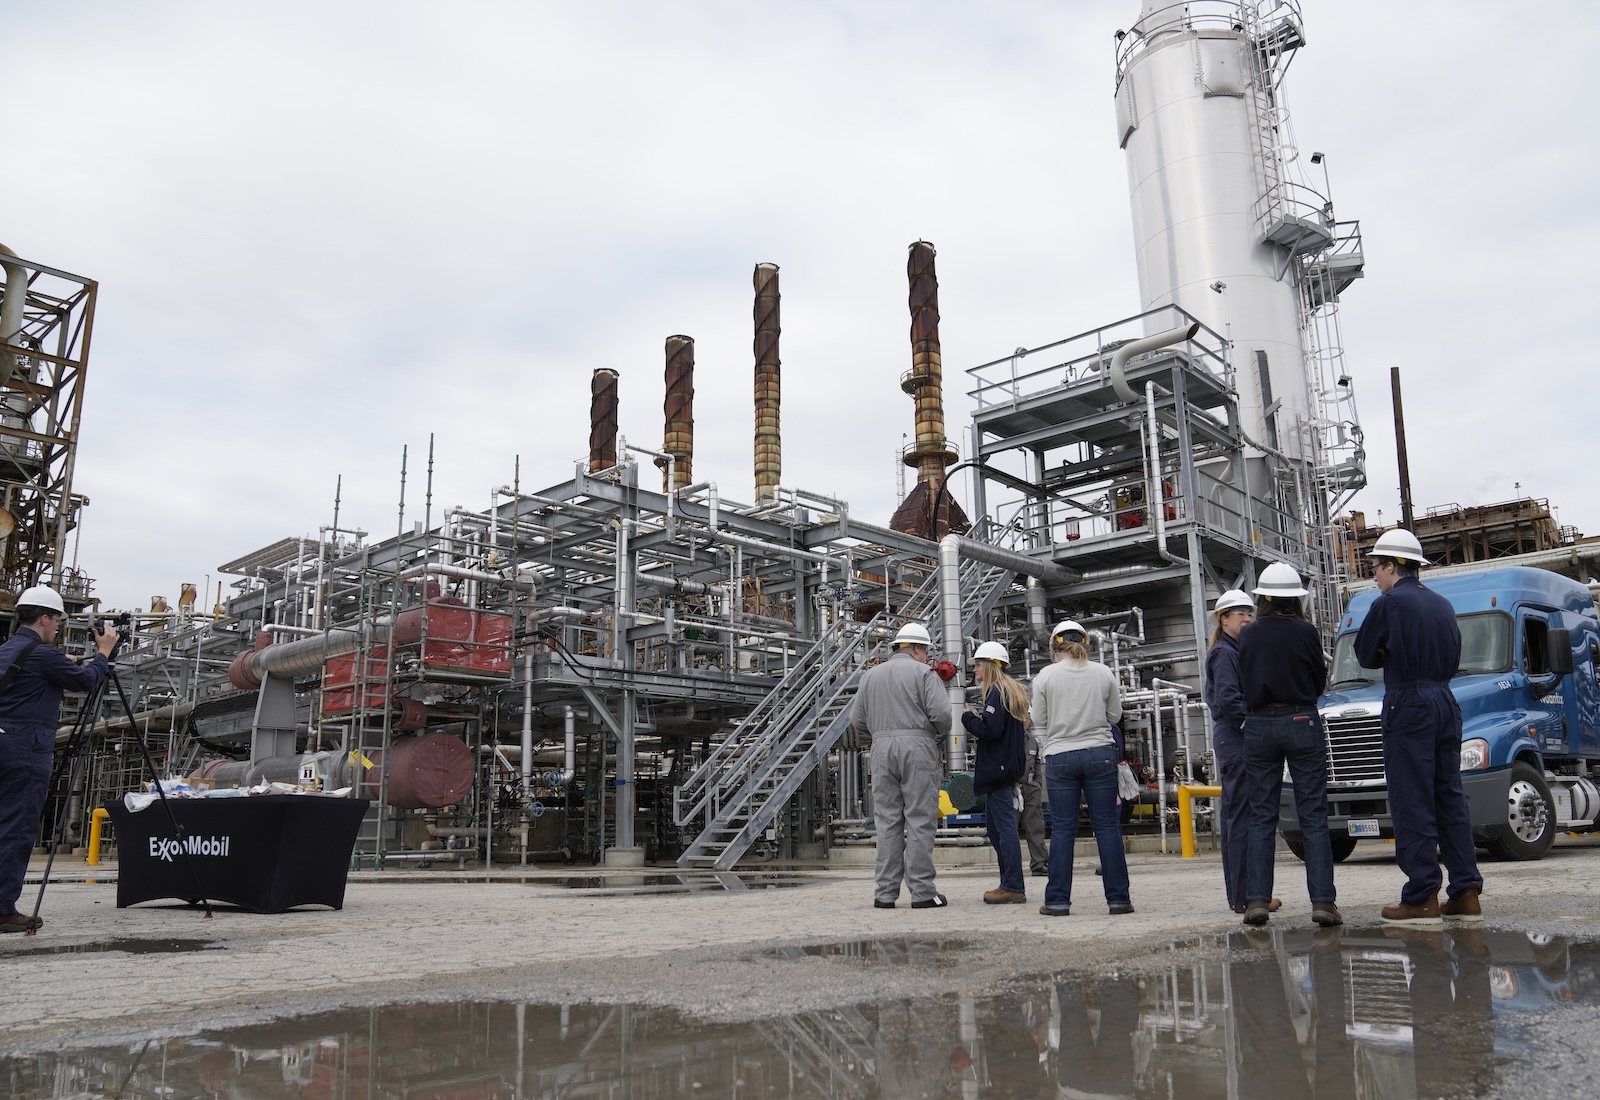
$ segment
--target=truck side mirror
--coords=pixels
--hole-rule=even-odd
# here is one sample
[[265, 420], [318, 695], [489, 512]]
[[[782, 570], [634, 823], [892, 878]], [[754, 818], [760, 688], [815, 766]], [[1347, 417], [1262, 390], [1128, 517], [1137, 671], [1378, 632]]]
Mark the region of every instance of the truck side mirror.
[[1557, 677], [1573, 673], [1574, 667], [1569, 628], [1549, 628], [1547, 635], [1547, 655], [1548, 671]]

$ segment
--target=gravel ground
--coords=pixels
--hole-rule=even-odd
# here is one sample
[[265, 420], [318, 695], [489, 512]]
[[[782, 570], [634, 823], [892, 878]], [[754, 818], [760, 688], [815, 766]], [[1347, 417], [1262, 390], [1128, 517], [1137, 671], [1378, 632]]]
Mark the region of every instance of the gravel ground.
[[[600, 1001], [669, 1006], [707, 1022], [757, 1020], [872, 999], [990, 989], [1018, 976], [1063, 970], [1106, 973], [1167, 964], [1174, 942], [1190, 944], [1239, 927], [1225, 905], [1217, 856], [1130, 855], [1135, 915], [1108, 916], [1091, 863], [1078, 863], [1073, 916], [1041, 917], [1043, 879], [1029, 879], [1030, 905], [986, 906], [980, 897], [997, 879], [992, 868], [943, 871], [938, 880], [951, 905], [939, 910], [873, 909], [869, 870], [785, 871], [761, 867], [751, 890], [687, 889], [649, 884], [672, 867], [605, 873], [603, 889], [567, 889], [571, 869], [545, 869], [486, 883], [481, 876], [401, 871], [351, 881], [343, 911], [312, 909], [268, 916], [222, 909], [209, 922], [188, 906], [152, 904], [118, 910], [113, 884], [80, 882], [50, 886], [40, 936], [0, 938], [8, 995], [0, 1005], [0, 1055], [133, 1041], [353, 1006], [412, 1000]], [[1600, 930], [1600, 838], [1564, 839], [1544, 861], [1525, 864], [1485, 863], [1489, 927], [1594, 939]], [[1338, 870], [1339, 901], [1350, 927], [1375, 927], [1378, 907], [1396, 899], [1401, 879], [1387, 846], [1365, 843]], [[909, 940], [943, 946], [907, 966], [803, 952], [806, 945]], [[1277, 893], [1286, 900], [1274, 927], [1311, 928], [1299, 862], [1280, 855]], [[63, 949], [126, 938], [208, 940], [222, 949], [150, 954]]]

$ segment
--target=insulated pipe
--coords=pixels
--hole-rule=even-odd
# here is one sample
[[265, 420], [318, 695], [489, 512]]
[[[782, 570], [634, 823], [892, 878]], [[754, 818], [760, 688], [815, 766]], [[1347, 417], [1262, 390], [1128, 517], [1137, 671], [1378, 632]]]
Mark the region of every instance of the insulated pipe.
[[400, 581], [411, 580], [431, 575], [501, 584], [532, 593], [537, 589], [533, 580], [509, 577], [499, 574], [439, 563], [418, 565], [399, 574]]
[[[0, 261], [0, 267], [5, 271], [5, 287], [4, 298], [0, 302], [0, 343], [9, 344], [17, 343], [17, 337], [24, 324], [26, 297], [28, 282], [27, 269], [20, 264]], [[17, 364], [16, 358], [7, 356], [5, 374], [8, 379]], [[17, 253], [0, 243], [0, 256], [15, 257]]]
[[600, 368], [592, 372], [588, 472], [593, 473], [616, 466], [618, 423], [618, 374], [615, 370]]
[[1159, 449], [1160, 427], [1155, 415], [1155, 383], [1147, 383], [1145, 389], [1147, 408], [1148, 466], [1148, 483], [1146, 491], [1146, 511], [1151, 516], [1156, 549], [1164, 561], [1176, 564], [1189, 564], [1187, 560], [1171, 553], [1166, 544], [1165, 502], [1160, 471], [1160, 454]]
[[664, 433], [663, 451], [673, 457], [674, 465], [668, 477], [665, 461], [656, 460], [664, 471], [663, 491], [668, 492], [690, 484], [693, 453], [694, 339], [688, 336], [674, 335], [665, 340], [666, 364], [665, 368]]
[[248, 689], [259, 687], [263, 677], [268, 674], [286, 677], [307, 677], [320, 675], [328, 659], [354, 652], [361, 646], [364, 637], [375, 644], [386, 641], [391, 630], [388, 616], [375, 620], [367, 634], [349, 629], [331, 630], [314, 637], [270, 645], [242, 654], [230, 669], [230, 679], [237, 688]]
[[758, 506], [772, 502], [781, 477], [781, 444], [780, 421], [781, 383], [779, 347], [780, 316], [779, 270], [776, 264], [756, 264], [753, 276], [755, 294], [754, 309], [754, 455], [755, 501]]
[[1014, 572], [1037, 578], [1051, 585], [1066, 585], [1081, 578], [1078, 571], [1029, 555], [956, 535], [947, 535], [942, 542], [955, 539], [961, 555], [969, 558], [1005, 568]]
[[1124, 344], [1115, 350], [1109, 363], [1109, 375], [1114, 390], [1122, 401], [1132, 403], [1138, 401], [1138, 395], [1126, 381], [1125, 368], [1128, 361], [1134, 356], [1192, 339], [1198, 333], [1200, 326], [1197, 321], [1187, 326], [1176, 328]]
[[533, 677], [534, 655], [531, 646], [524, 656], [523, 712], [522, 716], [520, 768], [524, 801], [531, 801], [531, 783], [533, 767], [533, 727], [532, 723], [533, 701]]
[[570, 783], [575, 775], [576, 741], [575, 716], [575, 708], [568, 704], [564, 709], [564, 737], [563, 784]]
[[1026, 585], [1026, 600], [1028, 621], [1031, 638], [1036, 646], [1046, 647], [1049, 639], [1049, 629], [1047, 613], [1047, 601], [1044, 587], [1039, 578], [1029, 576]]
[[962, 598], [959, 579], [960, 556], [963, 549], [963, 540], [958, 535], [948, 535], [939, 543], [939, 585], [943, 657], [955, 665], [957, 672], [945, 685], [952, 712], [952, 723], [948, 738], [948, 769], [953, 772], [967, 770], [967, 737], [961, 715], [965, 700], [961, 671], [963, 666]]

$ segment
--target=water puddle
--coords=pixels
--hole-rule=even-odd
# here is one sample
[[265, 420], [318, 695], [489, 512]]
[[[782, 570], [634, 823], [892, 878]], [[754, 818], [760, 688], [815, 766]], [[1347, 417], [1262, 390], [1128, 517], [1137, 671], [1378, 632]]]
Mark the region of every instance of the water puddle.
[[147, 954], [181, 953], [224, 949], [223, 945], [215, 941], [198, 939], [165, 939], [118, 938], [110, 940], [76, 944], [52, 944], [14, 949], [0, 950], [0, 958], [12, 958], [45, 954], [59, 954], [117, 952], [142, 955]]
[[[1157, 1100], [1244, 1096], [1402, 1098], [1491, 1094], [1504, 1067], [1521, 1063], [1550, 1067], [1564, 1028], [1545, 1014], [1600, 1002], [1600, 944], [1479, 930], [1434, 932], [1332, 929], [1315, 932], [1254, 932], [1174, 944], [1131, 975], [1048, 974], [1017, 980], [1000, 992], [884, 1000], [729, 1026], [693, 1023], [674, 1011], [646, 1006], [467, 1003], [389, 1006], [316, 1015], [247, 1029], [205, 1032], [124, 1047], [46, 1053], [0, 1061], [0, 1080], [18, 1100], [68, 1096], [183, 1097], [448, 1097], [466, 1100], [536, 1096], [722, 1097], [1117, 1096]], [[871, 966], [960, 952], [960, 940], [872, 940], [793, 948], [796, 960], [821, 957]]]
[[949, 969], [959, 964], [958, 952], [969, 945], [967, 941], [952, 939], [925, 939], [891, 938], [848, 941], [828, 944], [778, 947], [763, 953], [767, 957], [786, 957], [790, 958], [819, 957], [839, 960], [868, 967], [881, 966], [896, 966], [923, 969]]

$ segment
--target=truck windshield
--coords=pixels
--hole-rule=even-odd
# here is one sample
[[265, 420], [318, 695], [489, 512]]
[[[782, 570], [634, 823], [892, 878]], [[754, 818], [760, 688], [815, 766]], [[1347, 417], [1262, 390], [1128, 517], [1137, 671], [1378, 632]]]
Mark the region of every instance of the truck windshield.
[[[1496, 612], [1481, 612], [1458, 616], [1457, 621], [1462, 637], [1462, 653], [1457, 674], [1504, 672], [1510, 665], [1511, 620], [1509, 616]], [[1354, 653], [1355, 631], [1340, 636], [1336, 641], [1330, 680], [1331, 687], [1363, 682], [1380, 683], [1383, 678], [1382, 670], [1365, 668], [1359, 664]]]

